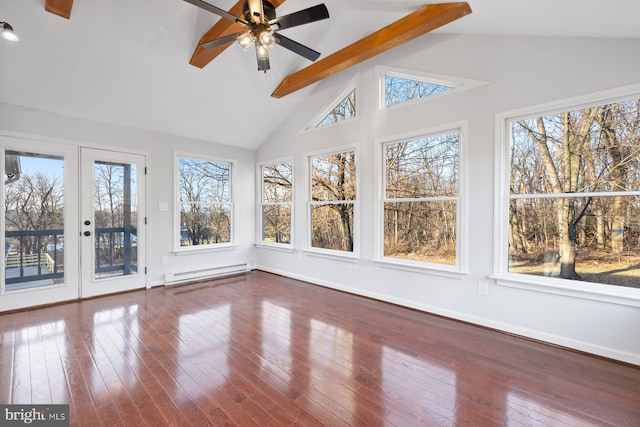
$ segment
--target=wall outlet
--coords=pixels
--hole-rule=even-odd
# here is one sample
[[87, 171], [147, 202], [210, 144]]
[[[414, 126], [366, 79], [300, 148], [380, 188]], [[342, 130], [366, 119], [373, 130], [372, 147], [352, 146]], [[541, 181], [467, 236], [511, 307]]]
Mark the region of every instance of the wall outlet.
[[481, 295], [489, 295], [489, 282], [485, 281], [481, 281], [479, 282], [478, 283], [478, 293]]
[[168, 263], [168, 257], [166, 256], [162, 256], [161, 259], [161, 264], [163, 265], [167, 265]]
[[347, 272], [348, 274], [352, 274], [353, 272], [353, 266], [351, 265], [347, 265]]

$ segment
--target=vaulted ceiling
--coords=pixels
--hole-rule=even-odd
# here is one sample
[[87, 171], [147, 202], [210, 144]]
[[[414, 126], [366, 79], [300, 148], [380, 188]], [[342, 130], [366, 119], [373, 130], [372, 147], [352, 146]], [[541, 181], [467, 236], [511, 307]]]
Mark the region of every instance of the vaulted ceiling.
[[[271, 52], [271, 70], [265, 74], [257, 72], [255, 54], [251, 51], [244, 52], [236, 45], [220, 50], [217, 57], [197, 47], [200, 40], [206, 40], [216, 26], [228, 26], [225, 20], [181, 0], [0, 0], [0, 21], [9, 22], [21, 39], [15, 44], [0, 39], [0, 102], [19, 105], [78, 117], [248, 148], [257, 148], [307, 96], [315, 80], [305, 81], [300, 91], [281, 93], [279, 100], [271, 96], [285, 78], [306, 79], [320, 69], [333, 66], [332, 54], [421, 8], [426, 2], [406, 0], [276, 0], [278, 17], [324, 2], [329, 10], [330, 19], [282, 31], [285, 35], [322, 53], [321, 59], [308, 69], [310, 62], [287, 50], [275, 48]], [[589, 0], [470, 0], [471, 14], [434, 30], [435, 33], [640, 38], [640, 3], [636, 0], [609, 0], [605, 2]], [[225, 11], [231, 9], [238, 0], [208, 0]], [[428, 43], [429, 35], [419, 35]]]

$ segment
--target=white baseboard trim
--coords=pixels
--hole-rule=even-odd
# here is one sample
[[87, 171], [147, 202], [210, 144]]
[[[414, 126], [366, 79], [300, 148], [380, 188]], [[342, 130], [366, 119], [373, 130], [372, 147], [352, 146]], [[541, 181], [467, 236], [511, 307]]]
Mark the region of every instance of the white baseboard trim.
[[631, 353], [587, 342], [514, 325], [443, 308], [414, 302], [377, 293], [364, 291], [360, 289], [334, 283], [303, 275], [259, 265], [254, 265], [255, 269], [311, 283], [317, 285], [369, 298], [402, 306], [437, 315], [474, 324], [504, 332], [580, 351], [615, 360], [640, 366], [640, 354]]
[[208, 267], [200, 269], [192, 269], [184, 271], [172, 273], [166, 273], [164, 279], [165, 285], [169, 286], [193, 281], [211, 279], [251, 271], [252, 267], [251, 263], [247, 262], [242, 262], [244, 263]]

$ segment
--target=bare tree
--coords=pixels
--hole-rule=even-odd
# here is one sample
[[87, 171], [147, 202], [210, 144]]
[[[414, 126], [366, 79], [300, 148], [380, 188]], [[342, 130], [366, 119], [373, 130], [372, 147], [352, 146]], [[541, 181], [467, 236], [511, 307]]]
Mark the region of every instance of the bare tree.
[[229, 242], [231, 237], [231, 219], [230, 215], [231, 191], [230, 182], [231, 164], [184, 158], [180, 158], [179, 170], [181, 223], [185, 229], [190, 245], [196, 245]]
[[273, 241], [277, 243], [291, 243], [291, 214], [293, 165], [289, 162], [281, 163], [262, 167], [262, 189], [263, 213], [262, 211], [263, 239], [266, 241]]
[[[24, 173], [19, 179], [5, 187], [5, 208], [6, 230], [11, 231], [36, 230], [63, 230], [64, 190], [57, 177], [38, 172], [32, 175]], [[24, 253], [34, 253], [45, 250], [47, 245], [56, 243], [51, 241], [51, 236], [43, 236], [40, 240], [40, 246], [36, 245], [36, 239], [23, 239]]]
[[404, 258], [451, 264], [455, 264], [456, 250], [457, 202], [453, 200], [441, 200], [442, 197], [456, 197], [458, 193], [458, 133], [454, 132], [449, 134], [390, 144], [385, 145], [386, 166], [385, 171], [385, 187], [384, 248], [385, 256]]
[[452, 87], [443, 85], [410, 79], [387, 75], [385, 78], [385, 103], [387, 107], [408, 102], [414, 100], [433, 95], [452, 89]]
[[[523, 235], [529, 243], [532, 236], [541, 236], [546, 234], [551, 225], [547, 220], [554, 217], [553, 234], [558, 239], [551, 244], [557, 248], [560, 267], [559, 276], [566, 279], [582, 279], [576, 271], [577, 246], [602, 251], [607, 240], [612, 254], [621, 254], [624, 248], [626, 225], [633, 206], [630, 197], [618, 194], [608, 197], [580, 196], [581, 193], [622, 192], [638, 189], [637, 173], [640, 150], [639, 100], [635, 100], [518, 121], [513, 127], [511, 169], [511, 194], [558, 194], [550, 203], [541, 203], [542, 208], [534, 209], [535, 199], [512, 200], [510, 214], [511, 252], [526, 253], [526, 245], [520, 244]], [[525, 216], [533, 214], [535, 221]], [[529, 232], [521, 227], [528, 227], [533, 231]]]
[[353, 251], [353, 202], [356, 196], [356, 175], [355, 152], [347, 152], [314, 158], [312, 181], [312, 201], [327, 202], [315, 204], [312, 209], [312, 221], [313, 227], [312, 234], [313, 246], [348, 251]]
[[321, 127], [354, 117], [355, 117], [356, 113], [356, 93], [355, 89], [345, 98], [325, 117], [318, 123], [317, 127]]

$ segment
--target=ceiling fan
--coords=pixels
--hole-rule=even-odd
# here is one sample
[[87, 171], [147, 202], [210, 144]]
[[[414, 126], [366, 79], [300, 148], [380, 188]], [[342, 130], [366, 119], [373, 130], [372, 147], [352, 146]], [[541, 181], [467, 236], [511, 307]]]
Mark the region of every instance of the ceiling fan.
[[220, 37], [200, 44], [200, 46], [209, 49], [221, 46], [236, 41], [246, 51], [253, 43], [255, 47], [258, 66], [258, 70], [265, 72], [270, 69], [269, 56], [269, 50], [277, 43], [287, 49], [312, 61], [318, 59], [320, 53], [278, 33], [277, 31], [329, 18], [329, 13], [325, 5], [321, 4], [276, 18], [275, 7], [267, 0], [245, 0], [242, 10], [244, 17], [238, 17], [226, 11], [201, 0], [183, 0], [217, 15], [241, 26], [246, 27], [244, 31], [238, 32]]

